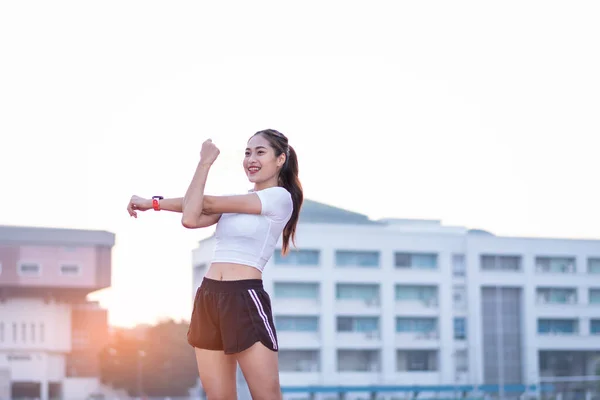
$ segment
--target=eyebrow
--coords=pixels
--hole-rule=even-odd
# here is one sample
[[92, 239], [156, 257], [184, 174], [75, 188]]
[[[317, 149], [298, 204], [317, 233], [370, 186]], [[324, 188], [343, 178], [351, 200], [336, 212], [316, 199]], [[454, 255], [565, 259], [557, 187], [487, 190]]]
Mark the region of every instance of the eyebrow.
[[[266, 149], [266, 147], [261, 145], [257, 146], [256, 145], [255, 149]], [[250, 150], [250, 148], [246, 148], [246, 150]]]

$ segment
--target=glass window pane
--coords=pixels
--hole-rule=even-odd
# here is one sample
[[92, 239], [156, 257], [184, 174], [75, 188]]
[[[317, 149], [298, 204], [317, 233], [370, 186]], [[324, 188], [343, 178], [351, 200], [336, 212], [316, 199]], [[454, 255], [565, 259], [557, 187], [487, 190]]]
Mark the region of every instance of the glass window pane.
[[345, 267], [378, 267], [380, 254], [376, 251], [336, 251], [335, 257], [336, 259], [336, 266]]
[[281, 253], [281, 249], [277, 249], [274, 254], [274, 263], [277, 265], [295, 265], [314, 266], [318, 266], [320, 262], [320, 254], [319, 250], [308, 250], [304, 249], [300, 250], [295, 250], [291, 249], [287, 255], [283, 256]]
[[318, 295], [319, 287], [317, 283], [301, 283], [275, 282], [274, 285], [274, 296], [278, 298], [312, 299], [318, 299]]
[[596, 274], [600, 274], [600, 258], [589, 258], [588, 261], [588, 272], [591, 273]]

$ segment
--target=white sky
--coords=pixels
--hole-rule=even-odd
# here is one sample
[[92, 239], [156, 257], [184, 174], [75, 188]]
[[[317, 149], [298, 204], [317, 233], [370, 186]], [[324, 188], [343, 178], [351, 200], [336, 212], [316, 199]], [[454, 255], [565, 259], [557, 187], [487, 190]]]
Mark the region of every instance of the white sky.
[[118, 235], [113, 254], [113, 287], [93, 296], [109, 309], [111, 324], [128, 326], [165, 317], [188, 318], [191, 310], [191, 249], [210, 232], [184, 230], [176, 214], [147, 212], [134, 221], [124, 209], [131, 194], [183, 196], [192, 175], [202, 141], [209, 137], [221, 148], [221, 155], [210, 174], [207, 192], [218, 194], [249, 189], [241, 165], [246, 139], [257, 130], [273, 127], [285, 133], [299, 153], [301, 177], [308, 198], [368, 214], [371, 218], [390, 217], [441, 219], [444, 224], [486, 229], [498, 235], [579, 238], [600, 238], [598, 159], [600, 118], [600, 3], [591, 1], [462, 1], [222, 2], [208, 5], [204, 2], [110, 1], [0, 2], [0, 224], [65, 227], [108, 230]]

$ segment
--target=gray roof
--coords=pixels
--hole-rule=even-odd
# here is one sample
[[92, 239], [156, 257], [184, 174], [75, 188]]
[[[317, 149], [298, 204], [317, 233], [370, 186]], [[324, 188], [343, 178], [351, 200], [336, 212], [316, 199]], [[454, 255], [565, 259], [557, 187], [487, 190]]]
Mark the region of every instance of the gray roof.
[[299, 222], [302, 223], [318, 223], [341, 224], [356, 224], [379, 225], [383, 224], [379, 222], [370, 220], [366, 215], [350, 211], [311, 200], [305, 199], [301, 208]]
[[0, 244], [26, 244], [74, 246], [79, 245], [88, 245], [113, 246], [115, 243], [115, 234], [106, 231], [57, 228], [14, 226], [0, 225]]

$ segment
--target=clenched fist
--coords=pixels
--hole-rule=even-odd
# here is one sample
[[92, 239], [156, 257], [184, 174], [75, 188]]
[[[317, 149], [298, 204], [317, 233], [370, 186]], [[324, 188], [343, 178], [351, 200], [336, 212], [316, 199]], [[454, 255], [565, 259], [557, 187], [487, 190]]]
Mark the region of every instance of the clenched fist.
[[202, 145], [200, 156], [200, 163], [207, 165], [212, 165], [217, 158], [220, 153], [220, 151], [212, 141], [211, 139], [207, 139]]

